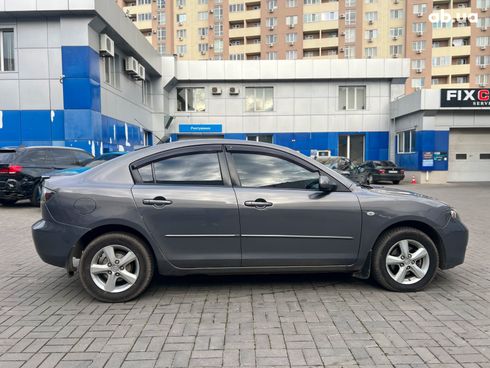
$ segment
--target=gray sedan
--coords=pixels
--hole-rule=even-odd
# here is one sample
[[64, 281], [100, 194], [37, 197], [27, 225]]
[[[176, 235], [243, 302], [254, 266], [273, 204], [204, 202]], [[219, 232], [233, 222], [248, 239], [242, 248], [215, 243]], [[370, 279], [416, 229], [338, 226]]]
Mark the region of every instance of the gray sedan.
[[32, 226], [33, 236], [38, 254], [46, 263], [66, 268], [69, 273], [79, 271], [81, 283], [89, 294], [102, 301], [121, 302], [135, 298], [147, 288], [155, 272], [165, 275], [300, 272], [347, 272], [361, 278], [373, 277], [385, 288], [395, 291], [418, 291], [427, 286], [435, 275], [437, 268], [447, 269], [463, 263], [469, 233], [453, 208], [437, 200], [406, 191], [360, 186], [316, 161], [286, 148], [264, 143], [228, 140], [195, 140], [160, 145], [125, 155], [76, 176], [53, 178], [47, 181], [42, 194], [42, 219]]

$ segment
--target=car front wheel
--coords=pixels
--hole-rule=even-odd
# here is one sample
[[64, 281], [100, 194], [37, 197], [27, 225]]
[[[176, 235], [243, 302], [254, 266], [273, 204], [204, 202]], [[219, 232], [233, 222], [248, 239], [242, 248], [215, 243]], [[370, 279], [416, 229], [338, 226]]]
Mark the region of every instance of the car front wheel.
[[375, 280], [381, 285], [390, 291], [410, 292], [422, 290], [431, 282], [436, 273], [439, 261], [438, 251], [433, 241], [424, 233], [418, 229], [406, 227], [401, 227], [390, 230], [383, 234], [378, 240], [373, 250], [372, 267], [372, 273]]
[[130, 234], [114, 232], [102, 235], [90, 242], [82, 254], [80, 262], [80, 280], [86, 291], [95, 298], [103, 302], [124, 302], [134, 299], [144, 292], [149, 285], [153, 277], [154, 263], [152, 255], [145, 244], [138, 238]]

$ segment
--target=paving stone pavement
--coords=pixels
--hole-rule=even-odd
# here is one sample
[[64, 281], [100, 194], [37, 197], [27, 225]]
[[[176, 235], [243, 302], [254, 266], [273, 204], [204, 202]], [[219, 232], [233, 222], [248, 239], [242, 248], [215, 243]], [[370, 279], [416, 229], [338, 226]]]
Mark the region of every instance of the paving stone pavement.
[[44, 264], [37, 256], [30, 236], [30, 225], [40, 217], [39, 210], [25, 205], [0, 209], [0, 367], [70, 367], [138, 367], [307, 367], [329, 366], [334, 367], [490, 367], [490, 219], [487, 212], [490, 207], [490, 184], [453, 184], [433, 186], [414, 185], [404, 187], [435, 196], [455, 206], [470, 229], [470, 243], [465, 264], [452, 270], [439, 272], [431, 286], [424, 292], [405, 294], [384, 291], [373, 283], [355, 279], [347, 275], [306, 275], [157, 278], [148, 291], [138, 300], [122, 304], [107, 304], [96, 302], [83, 291], [78, 277], [68, 278], [63, 270]]

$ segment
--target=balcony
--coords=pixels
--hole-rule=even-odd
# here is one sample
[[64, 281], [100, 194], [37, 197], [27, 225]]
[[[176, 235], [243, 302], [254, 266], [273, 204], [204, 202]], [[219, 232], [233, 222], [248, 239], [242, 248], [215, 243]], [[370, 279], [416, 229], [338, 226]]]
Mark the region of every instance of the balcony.
[[462, 75], [469, 74], [470, 72], [470, 64], [465, 64], [461, 65], [457, 65], [437, 66], [433, 66], [432, 69], [432, 75], [436, 76], [443, 75], [441, 76], [448, 75]]
[[338, 19], [333, 21], [322, 21], [310, 23], [304, 23], [303, 26], [303, 32], [314, 31], [325, 30], [329, 30], [338, 29], [339, 27], [339, 23]]
[[445, 56], [463, 56], [470, 55], [471, 47], [470, 45], [466, 45], [464, 46], [452, 46], [444, 47], [432, 48], [432, 56], [434, 57]]
[[251, 44], [234, 45], [230, 45], [229, 48], [229, 53], [232, 54], [245, 54], [260, 53], [261, 49], [261, 44], [259, 43], [249, 43]]
[[469, 37], [471, 34], [471, 27], [453, 27], [449, 28], [441, 28], [433, 29], [432, 34], [432, 38], [434, 39], [443, 38], [447, 38], [451, 37], [454, 38], [465, 37]]
[[309, 39], [307, 39], [303, 40], [303, 48], [306, 49], [322, 48], [327, 47], [334, 47], [338, 46], [340, 40], [336, 37], [328, 37], [330, 38]]
[[249, 10], [238, 12], [233, 12], [229, 13], [229, 20], [230, 22], [234, 21], [243, 20], [256, 19], [260, 19], [261, 17], [261, 12], [260, 8], [255, 10]]
[[243, 28], [230, 28], [229, 31], [229, 38], [247, 37], [254, 36], [260, 36], [261, 34], [261, 27], [245, 27]]

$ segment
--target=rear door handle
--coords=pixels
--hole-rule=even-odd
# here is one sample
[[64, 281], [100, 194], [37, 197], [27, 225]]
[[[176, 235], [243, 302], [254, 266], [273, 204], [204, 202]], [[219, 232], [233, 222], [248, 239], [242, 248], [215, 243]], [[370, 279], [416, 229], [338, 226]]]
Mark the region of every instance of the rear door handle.
[[168, 200], [163, 197], [157, 197], [153, 199], [143, 199], [143, 204], [146, 205], [150, 205], [155, 207], [158, 208], [164, 207], [172, 204], [173, 202], [170, 200]]
[[244, 205], [248, 207], [253, 207], [261, 209], [262, 208], [270, 207], [274, 204], [270, 202], [269, 202], [264, 199], [260, 198], [259, 198], [254, 201], [246, 201], [245, 200]]

